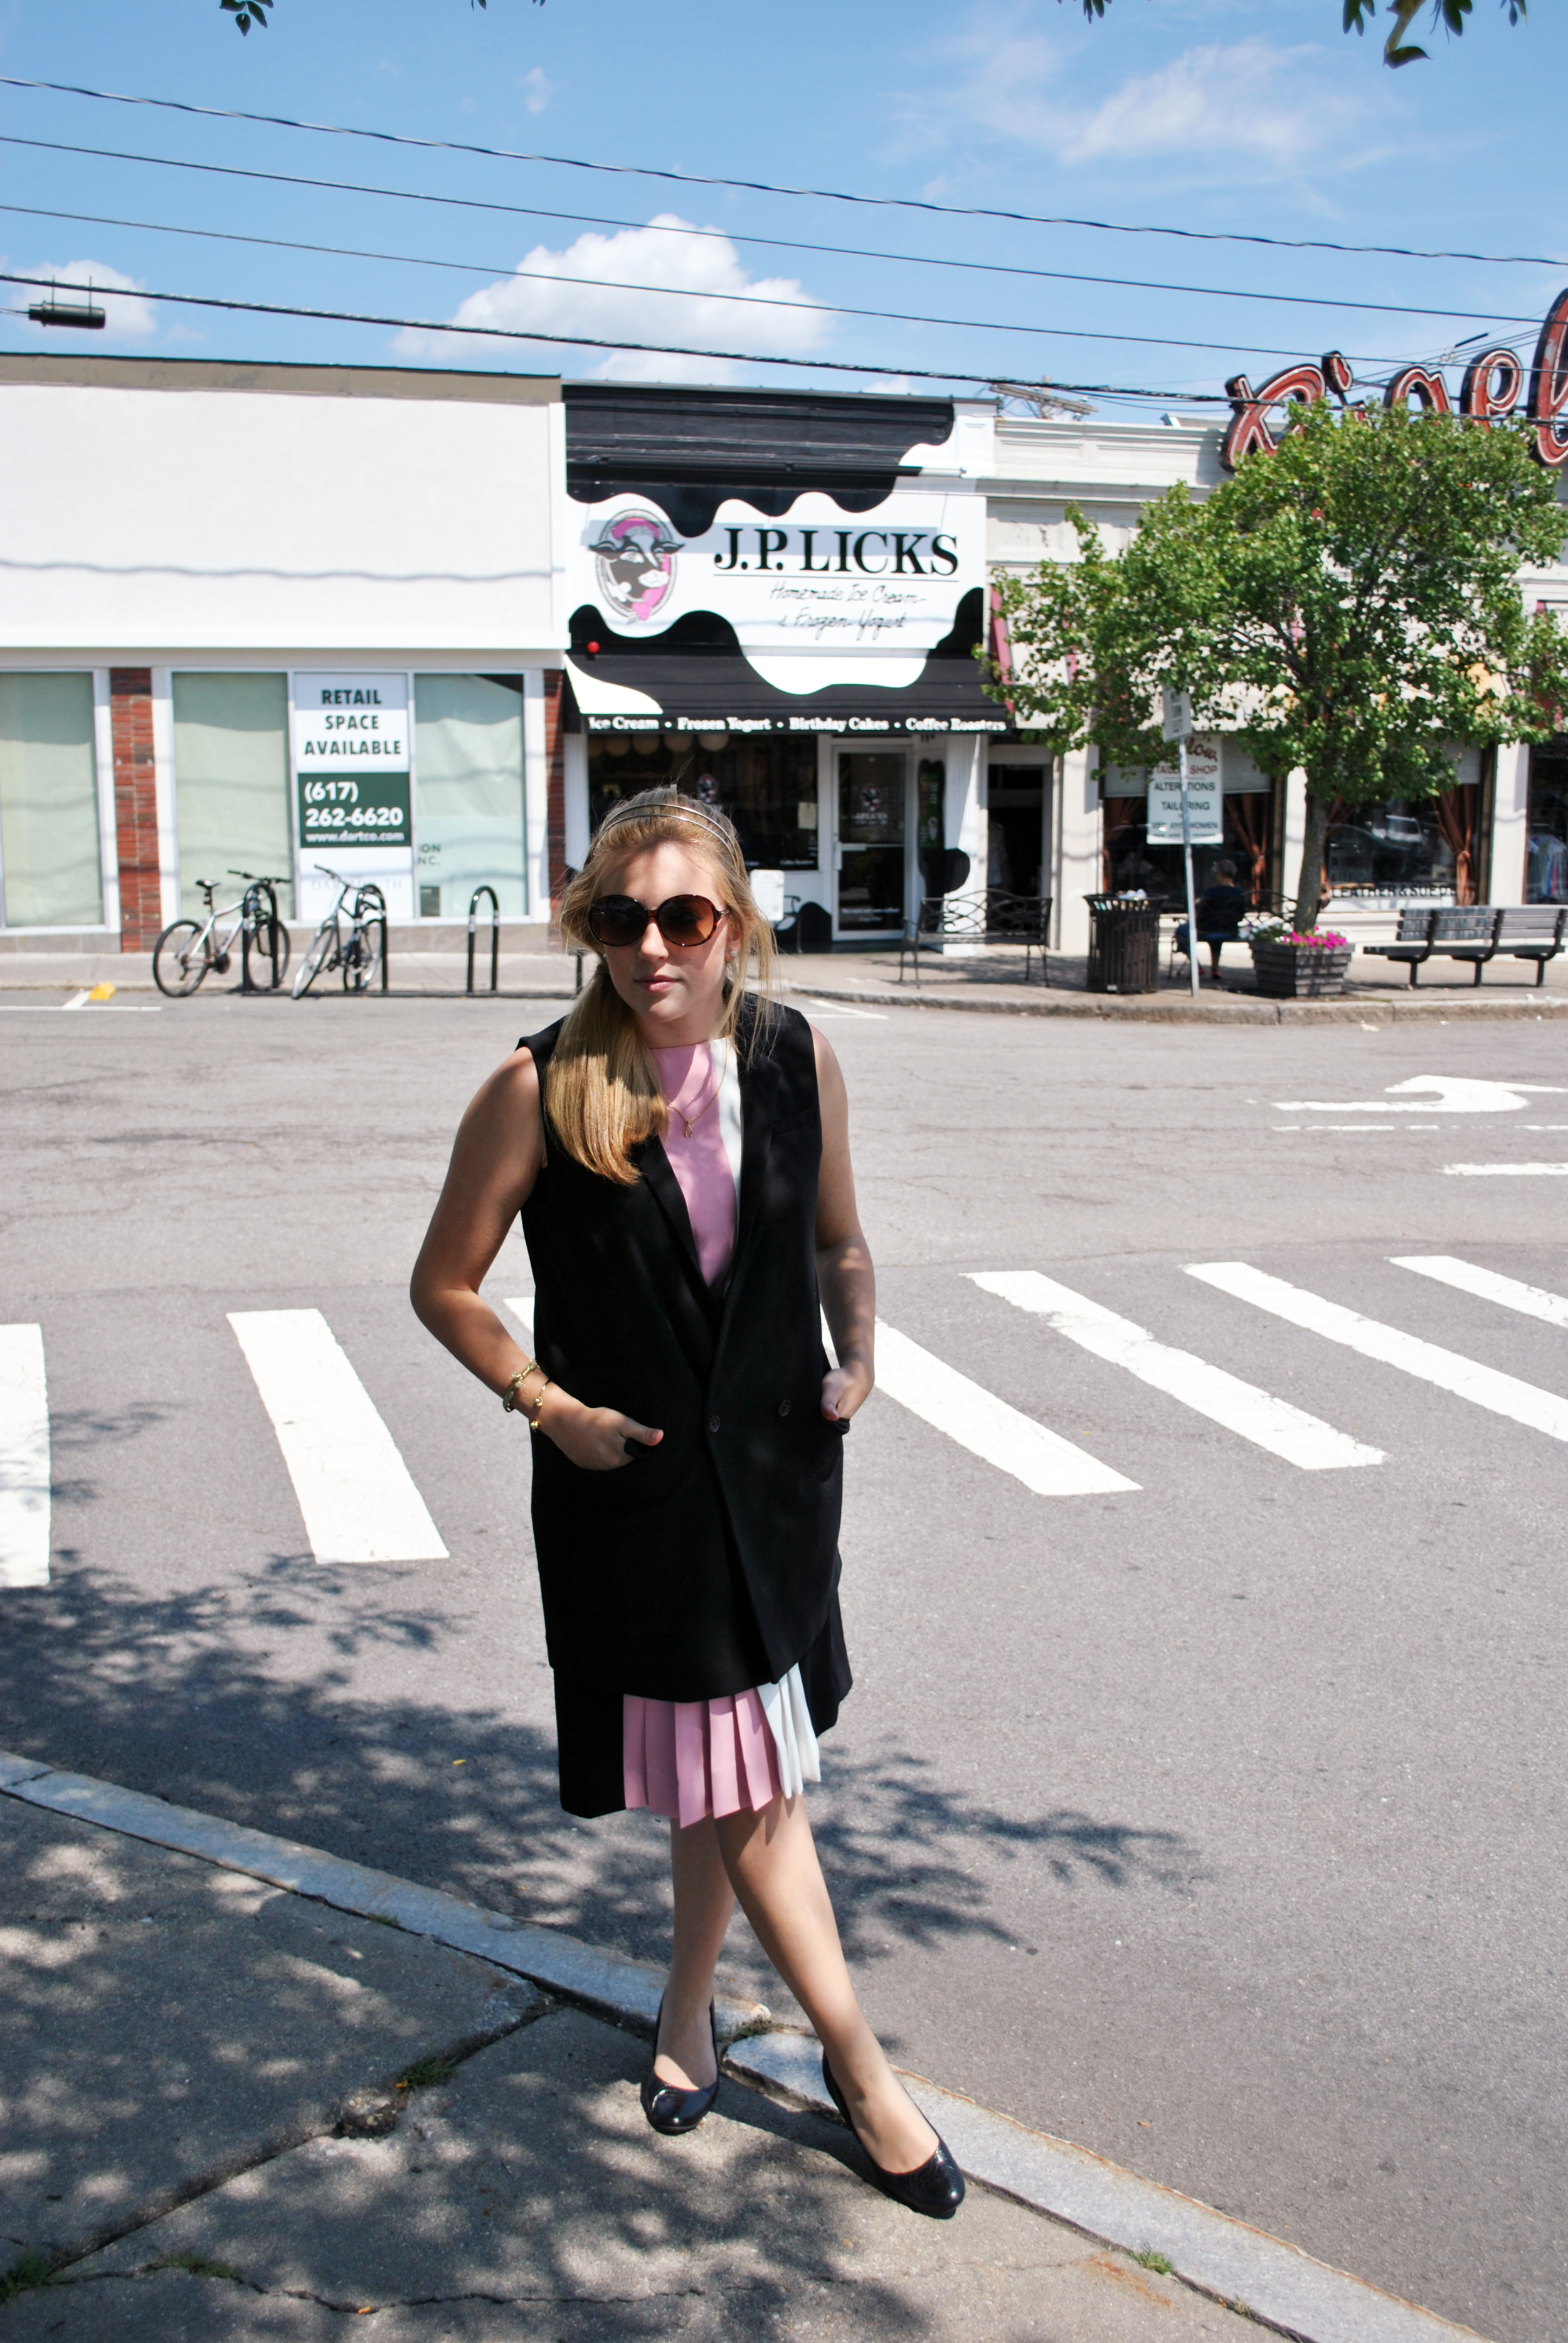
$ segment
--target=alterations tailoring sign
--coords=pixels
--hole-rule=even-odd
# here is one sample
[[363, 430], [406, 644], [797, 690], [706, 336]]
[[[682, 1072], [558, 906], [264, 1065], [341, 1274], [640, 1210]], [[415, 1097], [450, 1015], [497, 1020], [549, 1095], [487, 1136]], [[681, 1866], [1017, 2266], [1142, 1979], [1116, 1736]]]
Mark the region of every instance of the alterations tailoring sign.
[[399, 849], [406, 858], [411, 847], [410, 774], [407, 680], [404, 674], [382, 673], [297, 673], [294, 679], [294, 740], [297, 832], [302, 860], [344, 847]]
[[[1190, 839], [1192, 845], [1222, 843], [1222, 779], [1219, 740], [1211, 737], [1193, 736], [1188, 749], [1188, 789]], [[1147, 837], [1149, 843], [1183, 843], [1180, 765], [1171, 762], [1151, 769], [1149, 780], [1147, 813]]]

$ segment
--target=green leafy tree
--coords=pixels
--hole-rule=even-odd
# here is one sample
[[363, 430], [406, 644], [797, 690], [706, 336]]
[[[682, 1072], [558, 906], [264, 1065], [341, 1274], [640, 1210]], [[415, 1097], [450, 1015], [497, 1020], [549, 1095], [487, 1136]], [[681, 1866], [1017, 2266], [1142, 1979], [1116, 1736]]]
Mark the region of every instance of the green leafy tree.
[[[270, 19], [267, 12], [276, 5], [276, 0], [219, 0], [220, 11], [232, 15], [237, 30], [243, 35], [247, 35], [253, 25], [266, 28]], [[470, 0], [470, 6], [487, 7], [488, 0]], [[1468, 7], [1471, 0], [1462, 0], [1462, 5]], [[544, 5], [544, 0], [537, 0], [537, 5]], [[1523, 0], [1518, 0], [1518, 5], [1523, 5]]]
[[1519, 568], [1556, 561], [1568, 533], [1557, 478], [1533, 458], [1533, 427], [1379, 408], [1336, 414], [1316, 404], [1270, 453], [1255, 452], [1205, 498], [1180, 484], [1148, 507], [1126, 548], [1113, 557], [1076, 507], [1067, 512], [1079, 538], [1079, 559], [997, 581], [1013, 653], [1009, 673], [990, 663], [990, 690], [1059, 750], [1093, 741], [1118, 768], [1137, 769], [1164, 761], [1158, 714], [1161, 687], [1190, 690], [1198, 728], [1229, 733], [1273, 780], [1305, 769], [1308, 815], [1294, 917], [1308, 930], [1321, 910], [1330, 808], [1434, 795], [1452, 783], [1455, 749], [1551, 737], [1568, 705], [1568, 636], [1547, 612], [1525, 612]]
[[[1429, 0], [1385, 0], [1392, 24], [1384, 49], [1384, 64], [1395, 69], [1427, 57], [1427, 50], [1406, 41], [1405, 35]], [[1451, 35], [1461, 35], [1473, 11], [1474, 0], [1430, 0], [1432, 24], [1442, 25]], [[1377, 15], [1377, 0], [1342, 0], [1342, 29], [1364, 35], [1367, 22]], [[1500, 0], [1511, 25], [1517, 25], [1527, 14], [1526, 0]], [[1109, 0], [1081, 0], [1084, 16], [1091, 21], [1103, 16]]]

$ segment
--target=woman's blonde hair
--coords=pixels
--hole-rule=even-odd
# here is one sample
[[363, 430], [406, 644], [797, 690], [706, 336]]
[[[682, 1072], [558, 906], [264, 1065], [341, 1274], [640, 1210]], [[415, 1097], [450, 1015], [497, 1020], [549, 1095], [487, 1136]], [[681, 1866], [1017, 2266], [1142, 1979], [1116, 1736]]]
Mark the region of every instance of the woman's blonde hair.
[[572, 876], [562, 901], [559, 924], [568, 949], [595, 954], [598, 963], [563, 1025], [549, 1062], [546, 1101], [552, 1128], [566, 1151], [587, 1168], [619, 1184], [632, 1184], [640, 1177], [630, 1152], [639, 1143], [668, 1130], [668, 1112], [652, 1057], [630, 1010], [617, 992], [588, 923], [588, 911], [614, 871], [634, 856], [665, 843], [678, 845], [704, 862], [720, 908], [734, 922], [740, 941], [726, 980], [723, 1013], [715, 1037], [735, 1041], [749, 996], [756, 1011], [739, 1041], [747, 1047], [772, 1018], [775, 951], [772, 932], [752, 897], [739, 840], [732, 824], [717, 809], [669, 788], [643, 791], [614, 809], [602, 823], [581, 870]]

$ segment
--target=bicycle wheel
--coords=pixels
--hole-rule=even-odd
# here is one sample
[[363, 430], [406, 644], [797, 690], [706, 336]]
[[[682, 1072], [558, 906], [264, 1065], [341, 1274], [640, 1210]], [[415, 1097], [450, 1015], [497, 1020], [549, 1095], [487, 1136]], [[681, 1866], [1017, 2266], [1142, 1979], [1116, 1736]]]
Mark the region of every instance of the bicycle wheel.
[[383, 930], [377, 920], [356, 928], [345, 950], [343, 967], [343, 981], [345, 991], [357, 993], [367, 991], [379, 974], [383, 946]]
[[293, 997], [297, 1000], [303, 997], [328, 960], [333, 950], [336, 934], [336, 920], [329, 917], [319, 928], [297, 973], [292, 989]]
[[193, 995], [202, 982], [210, 963], [206, 950], [194, 949], [205, 931], [195, 920], [181, 920], [166, 927], [156, 940], [153, 956], [153, 972], [156, 986], [166, 997], [178, 998]]

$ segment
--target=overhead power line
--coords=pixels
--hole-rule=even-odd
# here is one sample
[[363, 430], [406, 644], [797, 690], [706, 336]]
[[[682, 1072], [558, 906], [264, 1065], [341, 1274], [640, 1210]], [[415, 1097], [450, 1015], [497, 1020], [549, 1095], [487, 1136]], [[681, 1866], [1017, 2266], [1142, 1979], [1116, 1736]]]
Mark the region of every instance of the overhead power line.
[[114, 92], [28, 77], [0, 75], [0, 86], [45, 91], [106, 102], [177, 112], [193, 117], [245, 122], [320, 135], [363, 139], [377, 143], [623, 176], [638, 176], [674, 185], [701, 186], [970, 219], [980, 218], [1048, 227], [1070, 227], [1120, 235], [1159, 236], [1186, 240], [1364, 256], [1554, 267], [1568, 265], [1559, 256], [1485, 254], [1202, 230], [1165, 225], [1117, 223], [1086, 217], [1036, 215], [994, 207], [950, 205], [930, 200], [779, 185], [626, 164], [610, 164], [530, 150], [510, 150], [468, 142], [433, 139], [354, 126], [333, 125], [236, 109], [209, 107], [186, 101]]
[[[1202, 342], [1168, 336], [1127, 334], [1106, 328], [1085, 329], [1017, 321], [980, 320], [884, 311], [804, 297], [789, 301], [767, 295], [658, 285], [517, 267], [496, 263], [468, 263], [166, 224], [0, 203], [0, 214], [48, 218], [136, 231], [173, 235], [324, 256], [347, 257], [463, 274], [502, 277], [506, 283], [558, 287], [745, 306], [777, 315], [844, 317], [951, 329], [1085, 340], [1234, 355], [1234, 343]], [[1292, 357], [1298, 354], [1292, 349], [1249, 344], [1255, 356]], [[1362, 363], [1397, 364], [1399, 359], [1362, 353]]]
[[[215, 297], [201, 297], [123, 287], [98, 288], [101, 299], [140, 300], [238, 313], [367, 325], [426, 333], [640, 354], [665, 355], [863, 375], [875, 378], [895, 377], [977, 385], [990, 378], [975, 373], [837, 359], [814, 359], [543, 331], [539, 329], [449, 325], [441, 321]], [[1068, 392], [1169, 402], [1174, 405], [1225, 405], [1230, 402], [1219, 394], [1073, 382], [1055, 386]], [[0, 271], [0, 284], [57, 287], [59, 278]]]
[[[1372, 314], [1469, 321], [1474, 312], [1408, 305], [1137, 279], [1039, 268], [972, 259], [905, 254], [754, 235], [749, 231], [668, 225], [393, 188], [364, 183], [281, 173], [1, 134], [0, 145], [142, 164], [262, 183], [367, 195], [408, 202], [638, 233], [676, 236], [792, 252], [883, 261], [1044, 281]], [[347, 256], [385, 257], [334, 247], [300, 246], [295, 248], [345, 252]], [[95, 216], [39, 213], [44, 216], [92, 220]], [[1503, 323], [1533, 325], [1538, 321], [1523, 317], [1505, 318]], [[127, 226], [156, 224], [102, 222]]]

